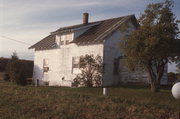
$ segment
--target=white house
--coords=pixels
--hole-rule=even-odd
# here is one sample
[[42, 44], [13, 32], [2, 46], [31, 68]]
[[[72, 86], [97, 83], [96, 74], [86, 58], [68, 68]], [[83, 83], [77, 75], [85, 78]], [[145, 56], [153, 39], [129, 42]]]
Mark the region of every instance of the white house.
[[[31, 49], [35, 49], [34, 60], [34, 67], [33, 78], [36, 83], [38, 79], [41, 85], [48, 81], [50, 86], [52, 85], [67, 86], [71, 86], [74, 78], [80, 72], [79, 65], [79, 60], [80, 56], [88, 54], [93, 54], [94, 56], [99, 55], [103, 58], [104, 69], [103, 73], [103, 77], [102, 86], [108, 86], [117, 85], [121, 83], [148, 83], [148, 73], [139, 71], [130, 72], [123, 66], [122, 62], [123, 58], [122, 59], [123, 54], [120, 49], [119, 42], [121, 42], [122, 37], [130, 35], [131, 32], [137, 28], [138, 24], [136, 19], [134, 15], [125, 16], [116, 18], [93, 22], [88, 22], [88, 17], [89, 17], [88, 13], [83, 13], [83, 23], [81, 24], [65, 27], [59, 29], [53, 32], [48, 36], [43, 39], [29, 48]], [[163, 77], [162, 84], [167, 84], [167, 67]], [[125, 31], [120, 30], [125, 24], [127, 27]]]

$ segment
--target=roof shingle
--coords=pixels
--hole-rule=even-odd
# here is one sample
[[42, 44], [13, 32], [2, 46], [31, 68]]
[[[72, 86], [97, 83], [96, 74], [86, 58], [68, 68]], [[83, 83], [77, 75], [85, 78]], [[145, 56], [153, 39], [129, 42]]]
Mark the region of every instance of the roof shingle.
[[35, 48], [37, 50], [43, 50], [48, 49], [52, 49], [57, 47], [57, 45], [55, 41], [55, 35], [50, 35], [46, 37], [42, 40], [31, 46], [29, 49]]
[[[92, 27], [85, 32], [72, 41], [71, 43], [75, 43], [79, 45], [84, 44], [90, 44], [99, 43], [103, 42], [104, 39], [117, 29], [120, 25], [124, 23], [130, 19], [136, 19], [134, 15], [131, 15], [127, 16], [121, 17], [109, 19], [95, 22], [93, 22], [86, 24], [80, 24], [72, 26], [64, 27], [57, 30], [53, 32], [50, 33], [52, 34], [48, 36], [43, 39], [29, 48], [30, 49], [35, 48], [35, 50], [41, 50], [57, 48], [57, 45], [55, 41], [56, 35], [58, 33], [73, 32], [74, 29], [89, 25], [93, 25]], [[135, 22], [137, 22], [136, 20]]]

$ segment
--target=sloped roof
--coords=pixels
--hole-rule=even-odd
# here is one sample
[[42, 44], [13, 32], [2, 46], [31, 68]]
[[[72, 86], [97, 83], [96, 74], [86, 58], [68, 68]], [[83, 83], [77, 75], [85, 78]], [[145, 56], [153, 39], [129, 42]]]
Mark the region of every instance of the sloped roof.
[[55, 41], [55, 34], [51, 35], [50, 35], [46, 37], [40, 41], [30, 47], [29, 49], [35, 48], [37, 50], [53, 49], [57, 47], [57, 45]]
[[91, 22], [87, 24], [79, 24], [65, 27], [60, 28], [57, 30], [53, 32], [50, 33], [52, 34], [61, 33], [68, 32], [72, 32], [72, 30], [78, 28], [86, 26], [95, 24], [101, 21], [96, 21], [98, 22]]
[[130, 16], [126, 16], [115, 18], [109, 19], [95, 22], [91, 22], [87, 24], [81, 24], [65, 27], [59, 29], [53, 32], [50, 33], [52, 34], [46, 37], [29, 48], [30, 49], [34, 48], [37, 50], [52, 49], [57, 47], [57, 45], [55, 41], [55, 36], [58, 32], [59, 33], [73, 32], [74, 29], [80, 28], [84, 26], [91, 25], [93, 25], [90, 29], [85, 32], [72, 41], [72, 43], [75, 43], [79, 45], [84, 44], [89, 44], [100, 43], [108, 36], [113, 32], [121, 25], [132, 18], [135, 23], [136, 26], [137, 22], [136, 19], [134, 15], [128, 15]]

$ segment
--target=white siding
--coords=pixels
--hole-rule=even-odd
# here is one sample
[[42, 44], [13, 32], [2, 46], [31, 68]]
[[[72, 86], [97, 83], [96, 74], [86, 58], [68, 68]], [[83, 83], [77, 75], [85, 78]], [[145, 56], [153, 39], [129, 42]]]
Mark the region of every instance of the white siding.
[[35, 80], [39, 79], [40, 80], [40, 84], [43, 85], [44, 76], [43, 71], [43, 61], [44, 59], [48, 59], [49, 67], [48, 75], [50, 76], [48, 76], [49, 78], [47, 79], [52, 80], [53, 80], [56, 75], [55, 74], [57, 73], [58, 65], [56, 64], [59, 64], [58, 50], [45, 50], [41, 51], [35, 51], [34, 60], [34, 66], [33, 79]]
[[[85, 46], [78, 46], [75, 44], [69, 44], [59, 49], [51, 50], [35, 51], [34, 64], [34, 74], [33, 79], [38, 79], [40, 80], [40, 84], [43, 85], [44, 76], [43, 73], [43, 59], [48, 59], [49, 61], [49, 71], [48, 73], [49, 85], [69, 86], [70, 86], [76, 74], [72, 72], [72, 57], [79, 57], [83, 55], [90, 54], [103, 56], [103, 46], [104, 45], [100, 44]], [[46, 75], [47, 77], [47, 74]]]

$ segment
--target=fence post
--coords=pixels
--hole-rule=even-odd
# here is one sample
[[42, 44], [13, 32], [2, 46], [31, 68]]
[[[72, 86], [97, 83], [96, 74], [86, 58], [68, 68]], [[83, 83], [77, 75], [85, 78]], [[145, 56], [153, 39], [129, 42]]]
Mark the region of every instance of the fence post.
[[107, 94], [107, 89], [105, 88], [103, 88], [103, 95], [106, 96]]

